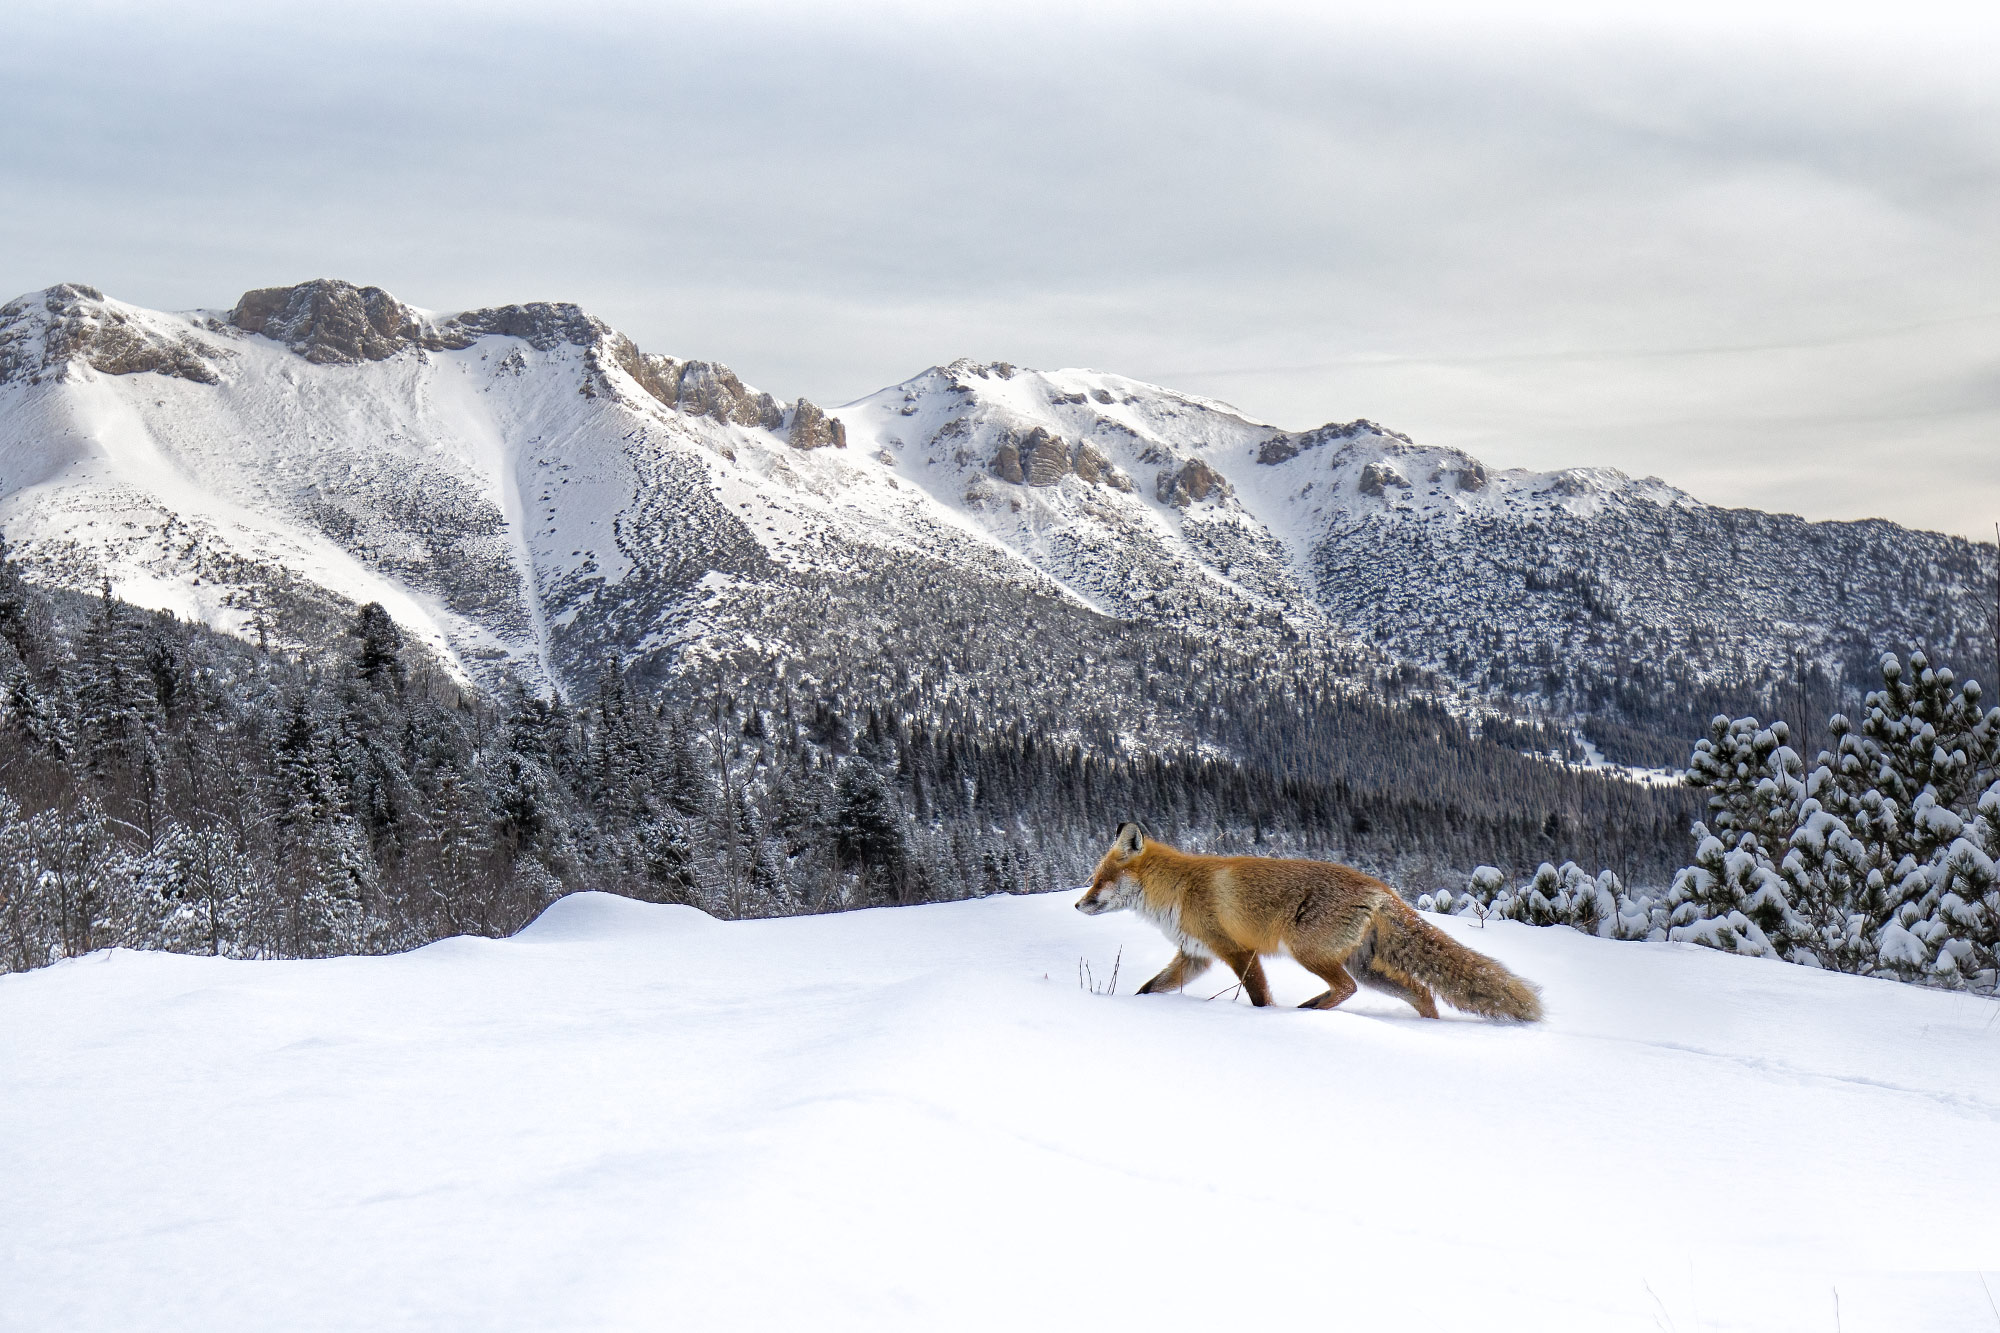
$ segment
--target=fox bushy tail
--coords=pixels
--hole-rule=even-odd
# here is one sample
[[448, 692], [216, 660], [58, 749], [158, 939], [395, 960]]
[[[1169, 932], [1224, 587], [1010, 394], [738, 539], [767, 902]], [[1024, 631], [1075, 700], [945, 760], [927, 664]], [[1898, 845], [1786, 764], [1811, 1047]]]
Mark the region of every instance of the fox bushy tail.
[[1384, 911], [1377, 916], [1374, 944], [1375, 957], [1422, 982], [1459, 1010], [1502, 1020], [1534, 1023], [1544, 1017], [1538, 988], [1489, 957], [1464, 946], [1408, 909]]

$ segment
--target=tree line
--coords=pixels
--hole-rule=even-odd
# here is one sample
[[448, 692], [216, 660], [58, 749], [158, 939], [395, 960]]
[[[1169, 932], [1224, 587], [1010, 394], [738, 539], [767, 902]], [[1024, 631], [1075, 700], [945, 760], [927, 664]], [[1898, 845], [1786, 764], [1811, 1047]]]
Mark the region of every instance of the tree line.
[[252, 957], [306, 957], [403, 949], [454, 933], [508, 934], [562, 893], [595, 888], [741, 918], [1061, 888], [1082, 880], [1117, 824], [1130, 817], [1183, 846], [1337, 858], [1372, 868], [1413, 892], [1454, 881], [1474, 864], [1579, 856], [1663, 883], [1691, 809], [1684, 794], [1604, 780], [1551, 758], [1567, 744], [1559, 733], [1526, 720], [1473, 725], [1389, 677], [1365, 688], [1335, 677], [1203, 681], [1163, 671], [1149, 682], [1154, 704], [1200, 712], [1228, 742], [1101, 745], [1030, 716], [975, 716], [852, 683], [801, 689], [781, 676], [633, 674], [613, 659], [573, 693], [475, 689], [403, 637], [381, 606], [367, 605], [323, 652], [281, 654], [115, 598], [107, 584], [95, 598], [30, 584], [0, 542], [0, 966], [23, 969], [115, 945]]

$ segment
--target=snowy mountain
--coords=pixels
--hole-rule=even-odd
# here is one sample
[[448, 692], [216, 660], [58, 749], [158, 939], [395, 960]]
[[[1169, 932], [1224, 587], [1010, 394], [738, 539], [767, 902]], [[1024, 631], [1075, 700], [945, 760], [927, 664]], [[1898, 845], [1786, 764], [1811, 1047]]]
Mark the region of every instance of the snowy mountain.
[[381, 290], [324, 280], [248, 293], [230, 310], [164, 315], [65, 284], [0, 306], [0, 529], [45, 580], [86, 590], [107, 578], [119, 596], [280, 644], [313, 644], [357, 602], [376, 601], [468, 678], [580, 685], [611, 657], [661, 680], [698, 675], [824, 689], [859, 680], [985, 716], [1091, 717], [1083, 732], [1176, 729], [1171, 710], [1151, 707], [1133, 682], [1135, 659], [1230, 678], [1284, 659], [1296, 671], [1341, 674], [1395, 657], [1438, 670], [1466, 689], [1541, 696], [1559, 711], [1605, 712], [1693, 683], [1755, 683], [1767, 664], [1840, 666], [1858, 652], [1923, 640], [1951, 655], [1984, 642], [1991, 554], [1964, 541], [1874, 524], [1822, 524], [1703, 505], [1663, 483], [1601, 470], [1502, 472], [1363, 420], [1290, 433], [1212, 401], [1101, 373], [952, 362], [832, 412], [751, 390], [724, 366], [651, 354], [570, 304], [527, 304], [439, 315], [407, 306]]
[[1707, 505], [1653, 477], [1637, 481], [1613, 469], [1493, 470], [1461, 451], [1425, 446], [1365, 419], [1288, 433], [1225, 405], [1090, 371], [1034, 372], [959, 362], [839, 410], [850, 431], [946, 505], [968, 511], [998, 538], [1112, 614], [1214, 616], [1213, 601], [1188, 607], [1167, 588], [1319, 622], [1478, 690], [1540, 696], [1563, 711], [1594, 714], [1695, 687], [1743, 686], [1816, 672], [1867, 679], [1875, 656], [1917, 643], [1980, 670], [1993, 665], [1994, 549], [1881, 521], [1834, 523]]
[[84, 287], [61, 286], [0, 308], [0, 520], [31, 562], [53, 581], [82, 587], [106, 576], [121, 595], [249, 635], [260, 616], [279, 640], [310, 641], [332, 604], [382, 601], [402, 625], [474, 676], [502, 664], [536, 681], [552, 678], [590, 642], [642, 652], [712, 569], [754, 568], [768, 558], [703, 464], [711, 458], [739, 473], [839, 441], [839, 427], [809, 402], [782, 403], [747, 389], [724, 367], [649, 356], [572, 306], [538, 304], [437, 316], [407, 308], [380, 290], [321, 282], [246, 295], [232, 311], [168, 315], [131, 308]]
[[[1249, 1008], [1214, 982], [1175, 996], [1131, 994], [1172, 952], [1154, 927], [1130, 914], [1083, 918], [1064, 894], [745, 923], [594, 894], [564, 898], [513, 940], [457, 938], [396, 957], [250, 963], [119, 950], [0, 980], [2, 1326], [75, 1330], [825, 1328], [831, 1329], [1306, 1328], [1318, 1324], [1499, 1330], [1980, 1330], [1994, 1325], [1980, 1271], [2000, 1248], [1991, 1199], [2000, 1188], [1995, 1002], [1674, 945], [1607, 942], [1566, 929], [1432, 920], [1542, 985], [1550, 1017], [1533, 1028], [1419, 1019], [1401, 1002], [1366, 991], [1333, 1013]], [[1308, 998], [1321, 983], [1282, 958], [1268, 969], [1280, 1005]]]

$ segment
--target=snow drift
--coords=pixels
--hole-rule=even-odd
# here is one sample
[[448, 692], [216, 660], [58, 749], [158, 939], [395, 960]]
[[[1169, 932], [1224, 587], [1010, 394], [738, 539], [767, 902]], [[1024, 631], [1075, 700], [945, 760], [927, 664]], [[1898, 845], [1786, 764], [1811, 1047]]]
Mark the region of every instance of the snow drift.
[[[1336, 1013], [1252, 1009], [1211, 993], [1132, 998], [1169, 947], [1136, 917], [1080, 918], [1064, 894], [726, 925], [688, 910], [580, 894], [506, 942], [457, 938], [400, 957], [261, 964], [115, 951], [0, 980], [0, 1327], [84, 1329], [1060, 1328], [1368, 1326], [1551, 1329], [1991, 1329], [1995, 1318], [1980, 1271], [2000, 1258], [2000, 1005], [1669, 944], [1611, 943], [1560, 930], [1437, 918], [1440, 926], [1542, 984], [1551, 1016], [1537, 1028], [1420, 1019], [1387, 997], [1364, 994]], [[1308, 997], [1317, 981], [1285, 962], [1270, 973], [1281, 1004]], [[1079, 988], [1080, 962], [1099, 982], [1117, 965], [1121, 995]]]

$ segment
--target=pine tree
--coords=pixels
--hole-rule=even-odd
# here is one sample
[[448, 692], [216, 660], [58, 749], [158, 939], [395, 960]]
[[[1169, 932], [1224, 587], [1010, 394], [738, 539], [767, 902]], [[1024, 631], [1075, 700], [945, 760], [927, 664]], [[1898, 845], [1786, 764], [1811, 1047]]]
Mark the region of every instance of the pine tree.
[[399, 692], [404, 688], [405, 680], [401, 634], [393, 619], [379, 602], [371, 602], [360, 608], [350, 634], [358, 640], [355, 655], [355, 669], [360, 678], [375, 687], [392, 687]]
[[144, 905], [144, 933], [131, 941], [137, 946], [207, 954], [238, 953], [249, 928], [258, 880], [242, 851], [226, 831], [214, 828], [197, 831], [175, 824], [144, 863], [135, 886]]
[[1741, 833], [1732, 847], [1698, 823], [1694, 831], [1699, 841], [1693, 864], [1678, 872], [1667, 896], [1670, 919], [1669, 939], [1697, 943], [1727, 951], [1766, 957], [1781, 956], [1765, 925], [1782, 928], [1789, 910], [1785, 884], [1754, 834]]
[[283, 945], [292, 957], [309, 957], [356, 950], [365, 938], [364, 901], [376, 870], [357, 825], [342, 805], [327, 730], [305, 693], [293, 695], [276, 748], [278, 788], [279, 866], [284, 881]]
[[1917, 925], [1916, 933], [1935, 949], [1930, 971], [1944, 981], [1957, 981], [1991, 990], [2000, 980], [2000, 779], [1985, 791], [1972, 818], [1962, 823], [1958, 836], [1933, 859], [1930, 882], [1938, 897], [1932, 916]]
[[703, 907], [707, 906], [694, 844], [687, 821], [677, 815], [662, 813], [646, 820], [637, 831], [636, 841], [649, 897], [654, 900]]
[[857, 756], [842, 765], [836, 789], [831, 831], [842, 863], [859, 869], [865, 885], [871, 885], [894, 900], [900, 900], [905, 890], [907, 848], [902, 813], [880, 771], [869, 761]]
[[91, 770], [102, 782], [139, 784], [148, 780], [148, 760], [157, 765], [155, 741], [160, 720], [144, 659], [144, 649], [137, 621], [126, 604], [114, 599], [108, 579], [103, 581], [98, 605], [80, 644], [78, 702], [84, 722]]
[[1790, 798], [1803, 782], [1803, 762], [1789, 744], [1789, 727], [1781, 720], [1762, 727], [1754, 716], [1732, 720], [1718, 715], [1711, 720], [1709, 737], [1697, 742], [1683, 779], [1690, 787], [1707, 792], [1708, 820], [1704, 822], [1720, 836], [1751, 834], [1766, 848], [1781, 846], [1792, 830], [1795, 812]]
[[1973, 681], [1958, 683], [1953, 672], [1912, 652], [1907, 671], [1892, 654], [1880, 659], [1883, 687], [1865, 697], [1866, 716], [1858, 730], [1841, 715], [1831, 721], [1836, 749], [1820, 756], [1826, 777], [1815, 787], [1828, 811], [1841, 819], [1867, 853], [1865, 888], [1856, 905], [1865, 916], [1869, 943], [1852, 946], [1856, 965], [1911, 979], [1936, 974], [1939, 946], [1950, 938], [1951, 927], [1940, 918], [1952, 849], [1975, 812], [1972, 805], [2000, 774], [2000, 708], [1982, 710], [1980, 685]]
[[[1866, 913], [1858, 910], [1865, 901], [1873, 857], [1869, 848], [1855, 837], [1842, 819], [1821, 807], [1819, 800], [1799, 793], [1796, 798], [1794, 826], [1775, 871], [1783, 883], [1784, 911], [1767, 913], [1762, 920], [1788, 960], [1847, 972], [1867, 971], [1873, 951]], [[1826, 769], [1816, 770], [1810, 785], [1827, 787]], [[1775, 893], [1764, 901], [1775, 903]]]
[[[1858, 731], [1843, 715], [1831, 720], [1836, 749], [1820, 757], [1831, 776], [1821, 795], [1826, 807], [1846, 820], [1857, 837], [1879, 848], [1878, 860], [1892, 889], [1906, 878], [1905, 857], [1914, 865], [1926, 864], [1953, 836], [1950, 823], [1919, 815], [1918, 802], [1928, 788], [1927, 810], [1944, 810], [1963, 818], [2000, 769], [2000, 708], [1981, 710], [1978, 682], [1958, 683], [1950, 669], [1931, 666], [1923, 653], [1912, 653], [1907, 672], [1893, 655], [1885, 655], [1879, 663], [1884, 687], [1865, 697], [1866, 714]], [[1901, 903], [1885, 901], [1874, 905], [1880, 914], [1892, 913]]]
[[37, 611], [38, 600], [32, 593], [17, 563], [13, 558], [3, 533], [0, 533], [0, 643], [6, 644], [23, 664], [33, 663], [44, 646], [40, 639]]
[[0, 959], [10, 971], [45, 965], [55, 956], [59, 933], [50, 921], [52, 900], [38, 871], [28, 822], [17, 799], [0, 790]]

